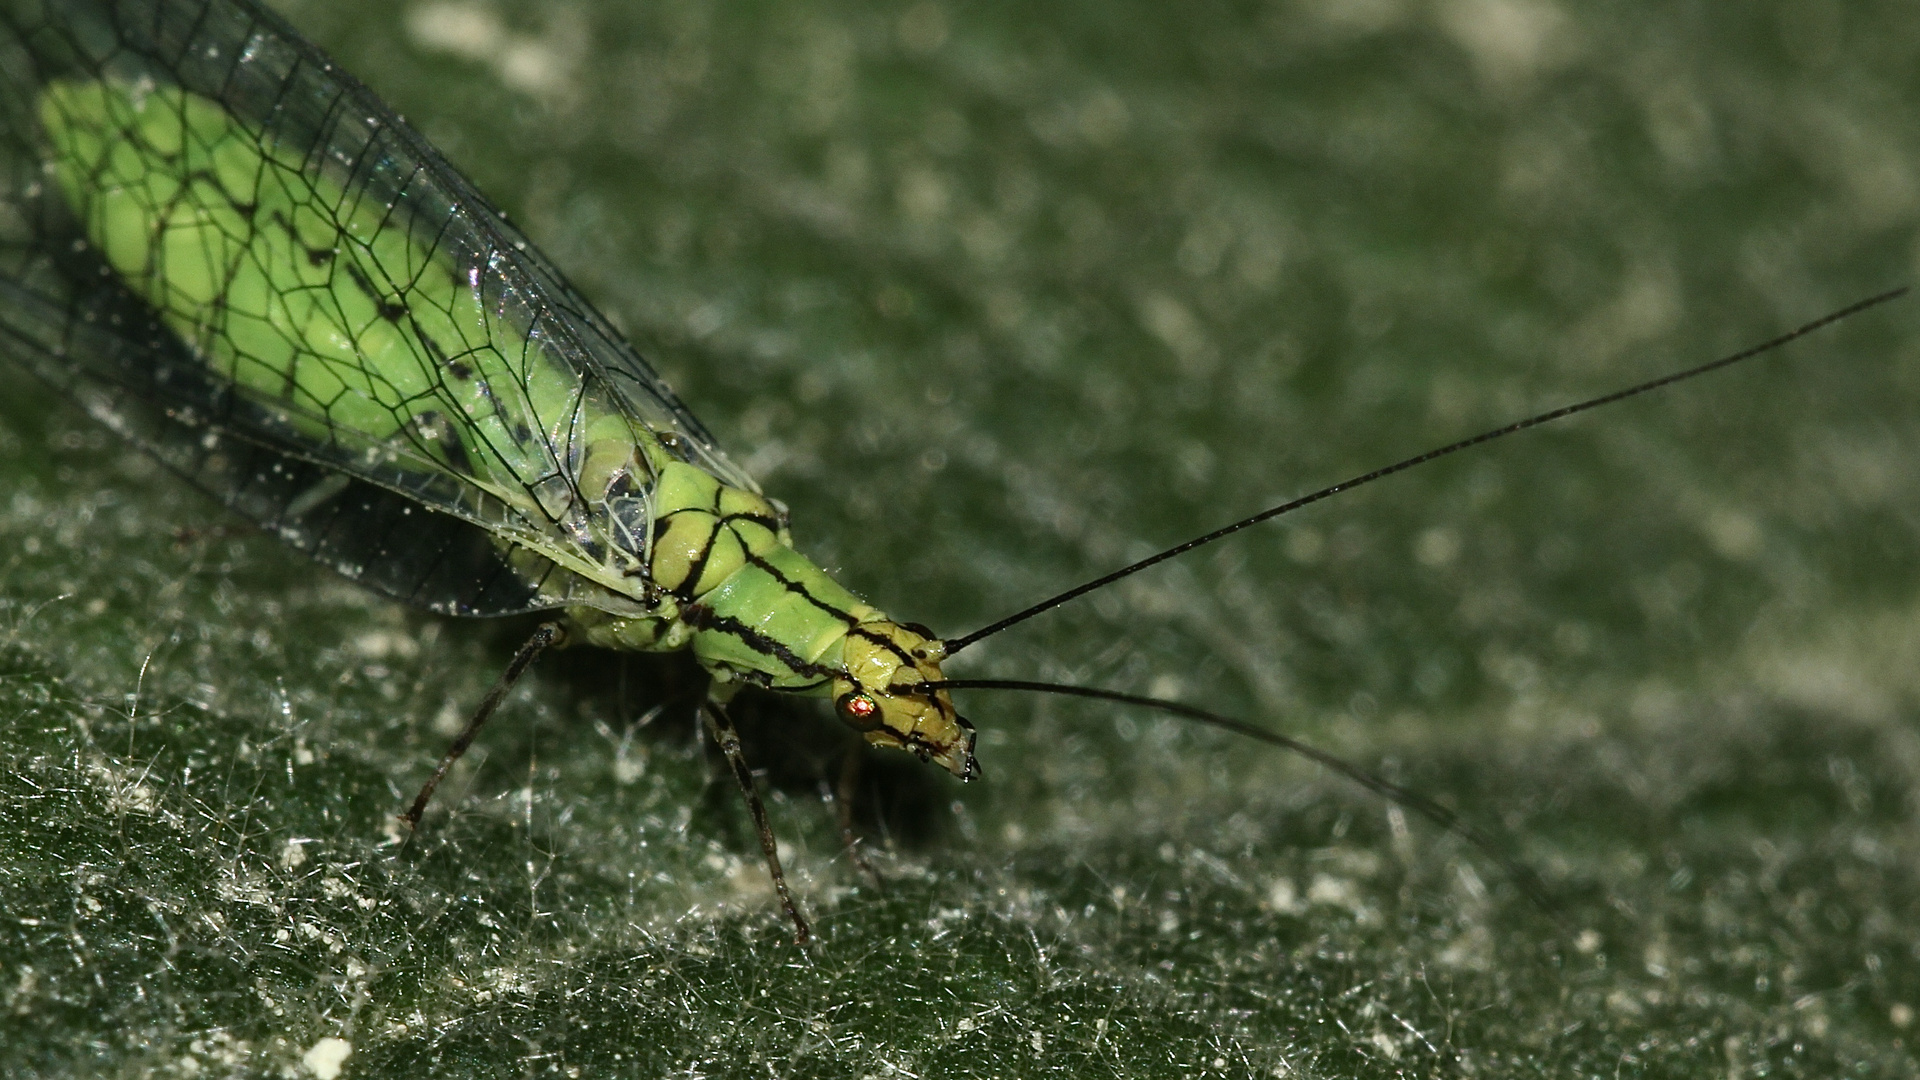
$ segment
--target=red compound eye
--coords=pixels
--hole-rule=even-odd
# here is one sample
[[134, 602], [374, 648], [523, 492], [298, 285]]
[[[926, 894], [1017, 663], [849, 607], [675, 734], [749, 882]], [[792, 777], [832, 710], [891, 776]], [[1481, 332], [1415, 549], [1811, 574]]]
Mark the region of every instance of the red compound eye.
[[851, 692], [844, 695], [836, 702], [837, 710], [846, 722], [857, 729], [866, 730], [876, 726], [879, 721], [879, 707], [869, 696], [858, 692]]

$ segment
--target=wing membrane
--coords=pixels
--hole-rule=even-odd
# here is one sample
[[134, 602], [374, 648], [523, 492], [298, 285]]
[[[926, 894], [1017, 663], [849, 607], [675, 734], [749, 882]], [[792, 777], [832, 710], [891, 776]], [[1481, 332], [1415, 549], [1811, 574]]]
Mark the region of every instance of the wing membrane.
[[755, 489], [647, 365], [469, 185], [371, 95], [276, 19], [238, 0], [8, 4], [0, 34], [0, 348], [217, 498], [350, 577], [410, 603], [463, 614], [502, 614], [583, 603], [630, 615], [650, 606], [645, 571], [651, 475], [665, 459], [688, 461], [734, 485]]

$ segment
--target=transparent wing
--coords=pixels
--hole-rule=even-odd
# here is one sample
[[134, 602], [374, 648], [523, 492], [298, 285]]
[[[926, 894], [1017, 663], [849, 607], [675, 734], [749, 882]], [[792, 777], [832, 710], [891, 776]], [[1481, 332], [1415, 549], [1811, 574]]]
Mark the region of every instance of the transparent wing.
[[275, 17], [239, 0], [0, 3], [0, 349], [215, 497], [351, 578], [400, 599], [450, 613], [489, 615], [581, 604], [632, 614], [651, 606], [645, 574], [650, 481], [662, 461], [685, 460], [734, 485], [756, 490], [653, 371], [471, 187], [371, 94]]

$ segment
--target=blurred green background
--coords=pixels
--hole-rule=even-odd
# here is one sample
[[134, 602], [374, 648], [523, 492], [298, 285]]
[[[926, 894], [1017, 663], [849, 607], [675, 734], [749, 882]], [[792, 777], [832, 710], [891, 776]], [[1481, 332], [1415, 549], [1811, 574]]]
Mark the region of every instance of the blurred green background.
[[[232, 520], [34, 385], [0, 394], [0, 1038], [14, 1075], [298, 1075], [322, 1038], [352, 1044], [343, 1075], [362, 1076], [1912, 1076], [1920, 994], [1920, 558], [1920, 361], [1910, 300], [1726, 374], [1422, 468], [1206, 550], [980, 645], [952, 673], [1070, 680], [1203, 703], [1331, 748], [1458, 809], [1551, 883], [1551, 914], [1529, 903], [1485, 854], [1310, 767], [1240, 741], [1107, 706], [969, 692], [986, 778], [966, 787], [901, 755], [867, 759], [858, 811], [883, 887], [850, 868], [819, 786], [837, 775], [844, 736], [821, 708], [764, 700], [741, 710], [820, 948], [802, 955], [772, 904], [735, 791], [693, 732], [687, 666], [584, 652], [552, 656], [515, 694], [406, 852], [391, 821], [530, 624], [443, 621], [371, 598]], [[1889, 2], [1551, 4], [1545, 0], [1284, 0], [1261, 3], [304, 3], [281, 8], [464, 168], [632, 338], [793, 517], [800, 546], [894, 615], [959, 634], [1063, 587], [1273, 502], [1475, 431], [1730, 351], [1913, 276], [1920, 191], [1920, 7]]]

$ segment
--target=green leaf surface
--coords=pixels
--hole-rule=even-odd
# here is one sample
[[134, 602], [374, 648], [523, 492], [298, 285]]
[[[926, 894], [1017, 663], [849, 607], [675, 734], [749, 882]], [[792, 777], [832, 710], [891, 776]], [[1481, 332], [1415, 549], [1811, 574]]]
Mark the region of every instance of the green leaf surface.
[[[11, 1075], [326, 1076], [331, 1048], [344, 1076], [1913, 1076], [1920, 989], [1920, 664], [1920, 354], [1909, 300], [1722, 375], [1427, 466], [1219, 544], [981, 644], [952, 674], [1068, 680], [1201, 703], [1327, 747], [1457, 809], [1550, 883], [1551, 909], [1534, 906], [1486, 854], [1307, 765], [1176, 721], [1094, 704], [968, 692], [986, 777], [968, 786], [899, 754], [863, 758], [854, 812], [879, 885], [850, 864], [822, 790], [839, 783], [847, 737], [823, 709], [780, 699], [743, 701], [741, 721], [820, 944], [801, 952], [772, 902], [736, 792], [691, 723], [698, 673], [679, 661], [578, 651], [550, 656], [514, 694], [410, 844], [394, 818], [532, 624], [448, 621], [373, 599], [235, 521], [18, 375], [0, 402], [0, 1039]], [[1912, 275], [1920, 204], [1920, 9], [1893, 3], [1716, 6], [1488, 0], [1151, 4], [308, 3], [283, 10], [463, 167], [632, 337], [793, 517], [798, 545], [886, 611], [952, 634], [1270, 503], [1501, 423], [1735, 350]]]

